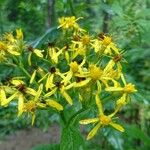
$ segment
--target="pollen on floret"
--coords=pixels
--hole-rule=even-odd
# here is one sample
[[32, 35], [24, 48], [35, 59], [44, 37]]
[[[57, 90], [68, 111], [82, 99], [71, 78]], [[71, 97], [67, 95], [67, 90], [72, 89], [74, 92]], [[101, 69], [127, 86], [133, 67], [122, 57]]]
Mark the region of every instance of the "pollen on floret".
[[112, 41], [111, 37], [105, 36], [103, 40], [103, 44], [106, 46], [108, 46]]
[[36, 108], [36, 103], [33, 101], [28, 101], [25, 105], [24, 107], [25, 111], [30, 112], [34, 112]]
[[97, 80], [101, 77], [102, 73], [102, 70], [98, 67], [93, 65], [91, 66], [90, 67], [90, 76], [93, 80]]
[[105, 115], [100, 115], [100, 117], [99, 118], [102, 125], [106, 125], [110, 124], [111, 120], [111, 118]]
[[83, 45], [86, 45], [90, 43], [90, 37], [88, 35], [84, 35], [82, 38], [82, 41]]
[[128, 93], [133, 93], [137, 91], [135, 88], [135, 85], [134, 85], [130, 83], [128, 84], [124, 87], [123, 92]]
[[73, 73], [76, 73], [78, 70], [78, 65], [76, 61], [70, 63], [70, 67]]

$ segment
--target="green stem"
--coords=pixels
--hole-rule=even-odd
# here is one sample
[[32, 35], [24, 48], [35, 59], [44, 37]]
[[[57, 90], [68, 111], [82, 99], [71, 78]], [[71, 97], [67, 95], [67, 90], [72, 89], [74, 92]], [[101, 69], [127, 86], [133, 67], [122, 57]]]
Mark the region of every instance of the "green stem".
[[60, 116], [64, 124], [64, 126], [67, 122], [63, 112], [60, 112]]
[[77, 117], [82, 113], [85, 111], [88, 111], [83, 108], [81, 109], [75, 113], [75, 114], [71, 116], [67, 124], [67, 126], [70, 126], [72, 122], [73, 125], [75, 120], [76, 120], [76, 116]]
[[21, 71], [22, 69], [22, 73], [23, 71], [30, 79], [31, 77], [31, 76], [20, 64], [19, 67]]

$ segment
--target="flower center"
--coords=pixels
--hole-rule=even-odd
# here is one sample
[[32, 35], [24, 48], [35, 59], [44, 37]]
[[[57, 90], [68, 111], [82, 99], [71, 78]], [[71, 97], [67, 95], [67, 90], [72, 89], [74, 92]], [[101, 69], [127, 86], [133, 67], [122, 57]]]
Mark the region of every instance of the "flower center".
[[86, 45], [90, 43], [90, 37], [87, 35], [86, 35], [82, 37], [82, 41], [83, 45]]
[[25, 110], [29, 112], [34, 112], [36, 108], [36, 103], [33, 101], [28, 101], [25, 105]]
[[76, 73], [78, 70], [78, 65], [76, 61], [70, 63], [70, 67], [73, 73]]
[[102, 73], [102, 70], [99, 68], [95, 66], [91, 66], [90, 69], [90, 76], [93, 80], [97, 80], [101, 77]]
[[136, 87], [132, 84], [131, 83], [127, 84], [124, 88], [123, 92], [128, 93], [132, 93], [138, 91], [134, 88]]
[[112, 39], [109, 37], [105, 36], [103, 42], [104, 45], [107, 46], [112, 42]]
[[105, 115], [100, 115], [100, 117], [99, 118], [102, 125], [106, 125], [110, 124], [111, 120], [111, 118]]

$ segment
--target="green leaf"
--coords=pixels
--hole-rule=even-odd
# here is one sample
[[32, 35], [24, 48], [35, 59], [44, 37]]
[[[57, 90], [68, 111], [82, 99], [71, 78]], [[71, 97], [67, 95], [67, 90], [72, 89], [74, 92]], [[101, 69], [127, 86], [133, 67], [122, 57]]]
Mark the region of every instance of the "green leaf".
[[140, 139], [144, 144], [150, 146], [150, 137], [149, 139], [148, 135], [146, 135], [142, 130], [141, 131], [139, 127], [138, 129], [138, 127], [134, 125], [129, 125], [131, 126], [128, 126], [126, 131], [129, 136], [130, 134], [130, 138]]
[[62, 132], [60, 147], [60, 150], [85, 150], [84, 145], [84, 141], [80, 133], [77, 129], [72, 127], [67, 127], [69, 128], [64, 128]]
[[60, 150], [60, 148], [59, 144], [48, 144], [46, 145], [39, 145], [32, 148], [31, 150]]

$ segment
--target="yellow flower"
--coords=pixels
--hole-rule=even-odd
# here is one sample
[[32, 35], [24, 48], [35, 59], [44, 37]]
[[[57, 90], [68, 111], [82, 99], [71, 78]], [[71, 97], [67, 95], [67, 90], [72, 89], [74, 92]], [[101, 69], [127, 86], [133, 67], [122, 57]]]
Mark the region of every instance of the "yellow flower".
[[62, 54], [63, 50], [64, 49], [60, 49], [56, 47], [52, 46], [48, 48], [48, 50], [49, 56], [53, 63], [57, 64], [58, 63], [58, 59], [61, 54]]
[[60, 77], [64, 79], [66, 77], [61, 73], [60, 73], [59, 69], [55, 68], [56, 67], [52, 67], [48, 70], [50, 71], [44, 75], [43, 76], [38, 82], [39, 83], [43, 81], [45, 78], [46, 80], [45, 87], [47, 92], [48, 90], [54, 88], [52, 87], [56, 87], [55, 86], [53, 82], [55, 75]]
[[66, 75], [62, 82], [65, 84], [63, 85], [65, 85], [70, 82], [71, 78], [74, 76], [81, 76], [79, 77], [84, 76], [84, 73], [83, 68], [82, 68], [85, 63], [86, 59], [84, 58], [82, 62], [79, 64], [75, 61], [70, 63], [70, 70], [64, 74], [66, 74]]
[[31, 59], [33, 52], [37, 57], [42, 58], [43, 58], [43, 54], [41, 53], [44, 51], [37, 49], [32, 48], [34, 47], [29, 46], [28, 49], [29, 52], [28, 57], [28, 63], [31, 67]]
[[5, 33], [3, 39], [4, 37], [4, 41], [8, 41], [8, 43], [14, 43], [16, 41], [13, 35], [11, 34], [13, 33]]
[[112, 119], [112, 118], [115, 114], [113, 113], [109, 115], [105, 115], [103, 111], [103, 107], [100, 99], [99, 98], [98, 94], [96, 94], [96, 103], [98, 108], [99, 114], [99, 116], [97, 118], [87, 119], [82, 120], [78, 123], [83, 124], [87, 124], [94, 123], [94, 124], [96, 123], [95, 127], [91, 130], [87, 137], [87, 140], [91, 139], [92, 138], [93, 138], [100, 128], [105, 127], [103, 126], [107, 126], [109, 125], [118, 130], [121, 132], [124, 132], [124, 128], [118, 124], [113, 122]]
[[19, 40], [23, 40], [23, 36], [22, 29], [16, 29], [16, 38]]
[[133, 83], [129, 83], [127, 84], [123, 87], [117, 86], [119, 87], [108, 87], [104, 90], [111, 92], [116, 92], [114, 91], [118, 92], [122, 92], [128, 94], [133, 93], [138, 91], [135, 89], [135, 85], [131, 84]]
[[103, 35], [102, 40], [101, 38], [102, 43], [105, 48], [104, 53], [104, 54], [108, 55], [106, 54], [112, 55], [114, 51], [115, 54], [119, 54], [119, 50], [116, 46], [112, 41], [112, 38], [108, 36]]
[[34, 70], [33, 74], [31, 75], [30, 84], [32, 84], [35, 78], [37, 71], [38, 70]]
[[93, 42], [91, 44], [94, 49], [94, 50], [97, 54], [97, 52], [103, 53], [103, 50], [102, 43], [99, 39], [95, 39], [91, 41]]
[[75, 22], [80, 19], [81, 19], [81, 17], [76, 19], [75, 16], [71, 16], [73, 17], [63, 17], [58, 19], [60, 26], [59, 24], [58, 28], [69, 29], [76, 28], [74, 29], [79, 29], [79, 25]]
[[45, 98], [49, 97], [53, 95], [58, 91], [65, 99], [71, 106], [73, 103], [73, 101], [69, 94], [68, 95], [67, 90], [71, 89], [74, 85], [76, 83], [72, 83], [66, 86], [64, 86], [62, 82], [56, 82], [55, 85], [56, 86], [52, 88], [51, 91], [45, 94], [44, 97]]

